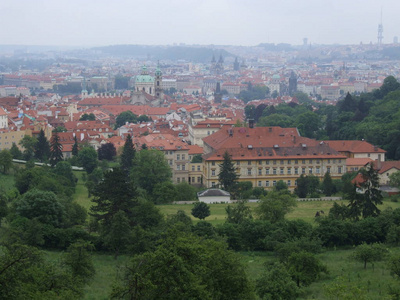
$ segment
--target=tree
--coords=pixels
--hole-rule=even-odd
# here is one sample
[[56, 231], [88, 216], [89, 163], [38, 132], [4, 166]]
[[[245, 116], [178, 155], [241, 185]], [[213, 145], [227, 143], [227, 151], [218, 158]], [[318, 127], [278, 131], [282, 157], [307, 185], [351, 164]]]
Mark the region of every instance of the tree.
[[312, 195], [316, 193], [320, 183], [318, 177], [311, 175], [305, 176], [304, 174], [300, 174], [302, 175], [297, 179], [297, 185], [294, 191], [300, 198], [305, 198]]
[[292, 280], [291, 276], [282, 264], [275, 264], [269, 270], [265, 271], [262, 275], [256, 282], [256, 289], [257, 293], [261, 299], [266, 299], [287, 300], [296, 299], [298, 295], [299, 291], [298, 287]]
[[73, 156], [77, 156], [79, 151], [78, 143], [76, 135], [74, 137], [74, 143], [72, 149], [72, 154]]
[[114, 258], [117, 259], [120, 252], [125, 250], [131, 239], [131, 233], [129, 220], [125, 212], [120, 210], [112, 217], [111, 224], [107, 229], [103, 229], [107, 231], [104, 237], [104, 240], [107, 247], [111, 248], [114, 252]]
[[124, 111], [117, 116], [116, 121], [115, 128], [118, 128], [126, 124], [127, 123], [137, 123], [137, 115], [136, 115], [131, 111]]
[[60, 139], [57, 132], [54, 132], [51, 140], [50, 159], [50, 163], [53, 167], [59, 162], [63, 160], [63, 155], [62, 151], [63, 147], [61, 143], [60, 144]]
[[158, 184], [166, 181], [170, 181], [172, 177], [172, 172], [170, 167], [168, 164], [164, 154], [158, 150], [141, 150], [140, 152], [136, 153], [132, 170], [131, 174], [134, 179], [135, 184], [142, 188], [150, 195], [152, 195], [154, 187]]
[[91, 243], [81, 240], [74, 243], [69, 246], [66, 253], [63, 258], [65, 265], [71, 269], [71, 272], [74, 277], [78, 278], [85, 283], [89, 282], [91, 278], [93, 278], [95, 274], [95, 270], [93, 262], [89, 251], [93, 251], [94, 247]]
[[165, 204], [175, 202], [178, 196], [178, 193], [176, 187], [172, 182], [168, 181], [160, 183], [159, 183], [155, 185], [152, 192], [153, 200], [155, 204]]
[[135, 149], [133, 145], [132, 139], [130, 134], [128, 134], [126, 138], [122, 153], [120, 159], [121, 160], [120, 164], [122, 169], [128, 172], [130, 171], [133, 165], [133, 160], [135, 157]]
[[296, 201], [293, 196], [287, 193], [283, 192], [271, 191], [265, 196], [261, 198], [257, 207], [256, 208], [256, 213], [261, 220], [269, 220], [271, 223], [275, 223], [284, 220], [285, 215], [289, 212], [297, 205]]
[[321, 263], [313, 254], [303, 251], [297, 253], [293, 253], [289, 258], [287, 267], [288, 271], [292, 278], [296, 283], [298, 287], [303, 286], [307, 286], [319, 278], [321, 273], [328, 273], [326, 266]]
[[63, 220], [64, 208], [59, 202], [56, 196], [53, 192], [36, 190], [37, 189], [32, 189], [23, 195], [20, 199], [16, 201], [15, 206], [16, 213], [21, 216], [30, 219], [36, 219], [42, 223], [51, 225], [55, 227], [60, 227]]
[[327, 196], [331, 196], [334, 193], [335, 187], [333, 183], [332, 179], [330, 175], [330, 173], [326, 172], [324, 176], [324, 178], [322, 184], [322, 189], [323, 193]]
[[391, 256], [388, 263], [390, 270], [393, 274], [397, 276], [398, 280], [400, 277], [400, 255], [398, 254], [396, 254]]
[[196, 202], [193, 207], [191, 213], [194, 217], [198, 218], [201, 220], [203, 220], [210, 215], [210, 208], [206, 203], [202, 202]]
[[133, 220], [133, 209], [137, 204], [136, 196], [136, 191], [127, 178], [125, 172], [118, 168], [113, 168], [113, 170], [105, 173], [104, 178], [93, 190], [94, 199], [91, 201], [95, 203], [90, 209], [90, 215], [94, 217], [99, 221], [102, 222], [105, 227], [109, 227], [115, 214], [120, 210], [126, 213], [129, 220], [130, 224], [134, 224], [136, 220]]
[[36, 138], [26, 135], [25, 135], [19, 143], [24, 149], [23, 154], [23, 159], [27, 161], [31, 160], [33, 157], [34, 153], [35, 145], [37, 141]]
[[107, 144], [102, 144], [98, 150], [97, 149], [98, 154], [98, 158], [99, 160], [103, 160], [103, 159], [111, 161], [116, 155], [116, 149], [113, 143], [105, 143]]
[[186, 182], [182, 182], [180, 183], [175, 185], [175, 186], [177, 193], [176, 201], [191, 201], [196, 200], [196, 188]]
[[86, 113], [82, 115], [79, 120], [82, 121], [95, 121], [95, 119], [96, 119], [94, 114], [92, 113], [88, 114]]
[[8, 171], [12, 166], [12, 159], [13, 159], [12, 155], [9, 150], [5, 149], [4, 148], [1, 152], [0, 150], [0, 166], [2, 169], [2, 173], [6, 174]]
[[254, 217], [252, 217], [251, 208], [245, 204], [248, 202], [245, 200], [240, 200], [234, 205], [228, 205], [225, 210], [226, 210], [227, 216], [226, 222], [230, 223], [239, 224], [247, 220], [250, 220]]
[[224, 152], [222, 164], [219, 165], [220, 169], [218, 176], [219, 181], [221, 185], [224, 190], [229, 191], [234, 187], [239, 177], [239, 176], [236, 172], [236, 170], [234, 164], [231, 159], [230, 155], [227, 150]]
[[13, 159], [22, 159], [22, 153], [21, 151], [15, 143], [13, 141], [10, 151], [11, 154]]
[[399, 171], [392, 173], [389, 177], [390, 181], [390, 185], [393, 187], [400, 187], [400, 171]]
[[383, 197], [379, 189], [379, 178], [377, 170], [376, 171], [371, 163], [367, 167], [360, 170], [362, 181], [359, 185], [363, 192], [361, 193], [354, 194], [350, 200], [349, 206], [350, 208], [350, 215], [357, 219], [361, 214], [363, 218], [378, 216], [381, 213], [377, 206], [378, 204], [382, 204], [382, 199]]
[[35, 149], [34, 152], [35, 158], [41, 161], [45, 161], [49, 158], [50, 152], [50, 146], [48, 141], [43, 130], [44, 129], [41, 129], [38, 136], [37, 141], [34, 148]]
[[358, 261], [360, 261], [364, 263], [364, 269], [366, 269], [367, 265], [367, 263], [372, 263], [376, 261], [382, 260], [384, 258], [388, 251], [383, 245], [379, 244], [373, 244], [369, 245], [364, 242], [360, 245], [356, 247], [353, 254], [353, 258]]
[[98, 163], [97, 158], [97, 152], [92, 147], [88, 146], [89, 147], [85, 147], [79, 151], [78, 156], [78, 161], [80, 165], [81, 166], [85, 169], [88, 174], [89, 174], [96, 168]]

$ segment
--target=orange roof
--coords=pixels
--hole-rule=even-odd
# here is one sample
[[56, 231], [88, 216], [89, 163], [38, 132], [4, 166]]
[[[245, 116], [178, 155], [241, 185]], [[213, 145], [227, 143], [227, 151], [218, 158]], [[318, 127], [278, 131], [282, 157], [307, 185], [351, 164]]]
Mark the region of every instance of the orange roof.
[[203, 154], [203, 148], [197, 145], [188, 145], [189, 151], [189, 153], [190, 155]]
[[365, 141], [353, 140], [329, 140], [331, 141], [326, 141], [329, 145], [337, 151], [341, 152], [360, 153], [383, 153], [387, 152]]
[[346, 165], [349, 166], [364, 166], [368, 163], [372, 161], [372, 159], [368, 158], [347, 158], [346, 161]]

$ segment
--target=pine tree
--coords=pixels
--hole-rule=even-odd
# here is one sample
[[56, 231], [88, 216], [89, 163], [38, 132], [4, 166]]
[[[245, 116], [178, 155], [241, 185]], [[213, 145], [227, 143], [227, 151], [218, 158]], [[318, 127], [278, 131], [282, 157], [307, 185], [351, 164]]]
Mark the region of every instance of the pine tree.
[[124, 148], [123, 146], [123, 151], [121, 155], [121, 163], [120, 161], [121, 168], [127, 172], [129, 172], [133, 165], [133, 160], [135, 156], [135, 150], [133, 144], [132, 139], [130, 134], [128, 134], [126, 138]]
[[62, 145], [59, 141], [60, 139], [57, 132], [54, 132], [52, 138], [51, 142], [50, 157], [50, 162], [53, 167], [58, 163], [58, 162], [63, 160]]
[[72, 154], [73, 156], [77, 156], [79, 151], [78, 147], [78, 143], [76, 135], [74, 137], [74, 143], [72, 149]]
[[37, 141], [34, 148], [34, 154], [35, 158], [41, 161], [45, 161], [49, 158], [50, 152], [50, 146], [48, 141], [43, 130], [44, 129], [41, 129], [38, 136]]
[[219, 181], [223, 189], [229, 191], [235, 186], [238, 179], [239, 175], [237, 175], [235, 167], [227, 150], [224, 154], [222, 164], [218, 165], [220, 166], [220, 171], [218, 175]]
[[334, 193], [335, 187], [333, 183], [332, 179], [329, 173], [327, 171], [324, 176], [324, 178], [322, 184], [322, 188], [323, 192], [326, 196], [330, 196]]

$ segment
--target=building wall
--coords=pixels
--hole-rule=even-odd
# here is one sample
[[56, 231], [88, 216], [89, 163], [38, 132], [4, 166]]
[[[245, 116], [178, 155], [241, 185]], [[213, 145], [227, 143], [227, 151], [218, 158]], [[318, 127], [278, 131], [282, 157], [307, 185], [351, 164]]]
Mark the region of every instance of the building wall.
[[[318, 177], [322, 180], [325, 173], [329, 172], [333, 179], [340, 179], [342, 175], [346, 172], [346, 163], [345, 159], [321, 159], [317, 158], [311, 159], [280, 159], [258, 160], [233, 160], [236, 166], [239, 177], [239, 181], [248, 181], [252, 182], [253, 187], [262, 187], [265, 189], [272, 189], [279, 180], [283, 180], [292, 191], [296, 186], [296, 181], [301, 174], [308, 175], [313, 175]], [[205, 186], [209, 188], [218, 185], [218, 174], [220, 170], [219, 166], [223, 161], [206, 161], [204, 165], [203, 177]]]
[[385, 153], [355, 153], [354, 156], [354, 158], [371, 158], [373, 160], [385, 161]]
[[389, 176], [394, 173], [398, 172], [399, 170], [395, 168], [393, 168], [383, 173], [380, 173], [379, 176], [379, 184], [382, 185], [389, 185], [390, 180]]
[[27, 135], [31, 136], [32, 134], [30, 130], [23, 130], [21, 131], [3, 131], [5, 132], [0, 131], [0, 150], [6, 149], [10, 149], [11, 148], [13, 143], [14, 143], [18, 146], [19, 143], [25, 135]]
[[188, 149], [184, 149], [180, 150], [163, 150], [164, 153], [167, 161], [172, 171], [173, 177], [172, 179], [174, 183], [188, 182], [189, 180], [189, 158]]

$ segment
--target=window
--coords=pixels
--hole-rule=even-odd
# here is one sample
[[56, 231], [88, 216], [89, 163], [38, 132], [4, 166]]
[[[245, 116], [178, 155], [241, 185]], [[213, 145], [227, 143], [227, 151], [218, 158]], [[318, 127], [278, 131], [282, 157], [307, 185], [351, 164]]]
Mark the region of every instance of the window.
[[182, 165], [177, 164], [179, 165], [176, 166], [177, 170], [180, 170], [181, 166]]
[[305, 164], [305, 160], [302, 160], [302, 163]]
[[277, 169], [275, 167], [273, 170], [273, 174], [276, 175], [277, 173]]
[[185, 160], [185, 154], [182, 154], [182, 160]]
[[312, 158], [311, 160], [310, 158], [309, 163], [312, 164], [313, 162]]
[[288, 180], [287, 183], [288, 187], [292, 186], [291, 185], [291, 180]]
[[297, 180], [295, 180], [294, 185], [297, 186]]
[[306, 168], [302, 168], [302, 174], [306, 174]]
[[328, 163], [330, 163], [330, 159], [328, 159]]
[[331, 171], [331, 167], [327, 167], [327, 173], [330, 173]]
[[169, 165], [173, 166], [171, 165], [173, 165], [173, 160], [169, 160]]
[[184, 176], [182, 179], [182, 182], [186, 182], [186, 178]]
[[266, 168], [266, 175], [269, 175], [270, 173], [270, 169], [268, 168]]
[[180, 154], [177, 154], [177, 160], [180, 160]]
[[296, 161], [293, 163], [298, 164], [298, 160], [294, 160]]
[[216, 187], [216, 183], [214, 182], [212, 182], [212, 188], [215, 188]]
[[270, 164], [269, 160], [266, 160], [266, 165], [269, 165]]
[[257, 164], [262, 165], [262, 161], [261, 160], [257, 162], [259, 163]]
[[284, 168], [280, 168], [280, 174], [283, 175], [284, 173]]
[[276, 165], [277, 161], [276, 163], [276, 160], [273, 160], [273, 164]]
[[320, 174], [320, 167], [316, 167], [316, 173], [319, 174]]
[[320, 160], [316, 160], [316, 164], [320, 164]]
[[309, 174], [312, 174], [313, 172], [313, 168], [310, 167], [309, 170]]
[[287, 174], [289, 174], [290, 176], [291, 172], [291, 168], [288, 168], [287, 170]]
[[258, 181], [258, 186], [261, 187], [262, 186], [261, 181]]
[[333, 159], [333, 164], [335, 164], [336, 163], [336, 159]]
[[341, 174], [342, 172], [342, 167], [338, 167], [338, 173]]
[[274, 179], [273, 183], [273, 186], [276, 186], [276, 181]]
[[299, 174], [298, 169], [298, 168], [293, 169], [295, 170], [295, 174], [298, 175]]
[[280, 163], [282, 166], [284, 164], [284, 160], [281, 160]]
[[289, 160], [288, 159], [287, 164], [291, 164], [291, 160]]
[[215, 176], [216, 173], [215, 170], [211, 170], [211, 175], [214, 176]]
[[192, 171], [195, 171], [195, 166], [193, 164], [192, 168]]
[[212, 161], [211, 165], [212, 163], [212, 166], [215, 166], [215, 161]]
[[186, 165], [184, 163], [182, 166], [182, 170], [186, 170]]
[[247, 171], [247, 175], [251, 175], [251, 169], [248, 169]]
[[191, 183], [195, 183], [195, 177], [192, 177], [191, 179]]
[[248, 165], [251, 165], [251, 161], [248, 161]]
[[200, 171], [200, 165], [197, 166], [197, 171]]
[[270, 186], [270, 182], [268, 181], [266, 181], [266, 187], [269, 187]]
[[341, 159], [338, 159], [338, 163], [341, 163]]
[[210, 135], [210, 131], [207, 131], [207, 135]]
[[201, 177], [199, 177], [201, 176], [197, 177], [197, 182], [200, 183], [201, 181]]
[[260, 169], [262, 168], [258, 169], [258, 175], [262, 175], [262, 169]]
[[240, 165], [240, 161], [238, 161], [236, 163], [238, 167]]
[[178, 176], [177, 180], [177, 183], [180, 183], [180, 178]]

